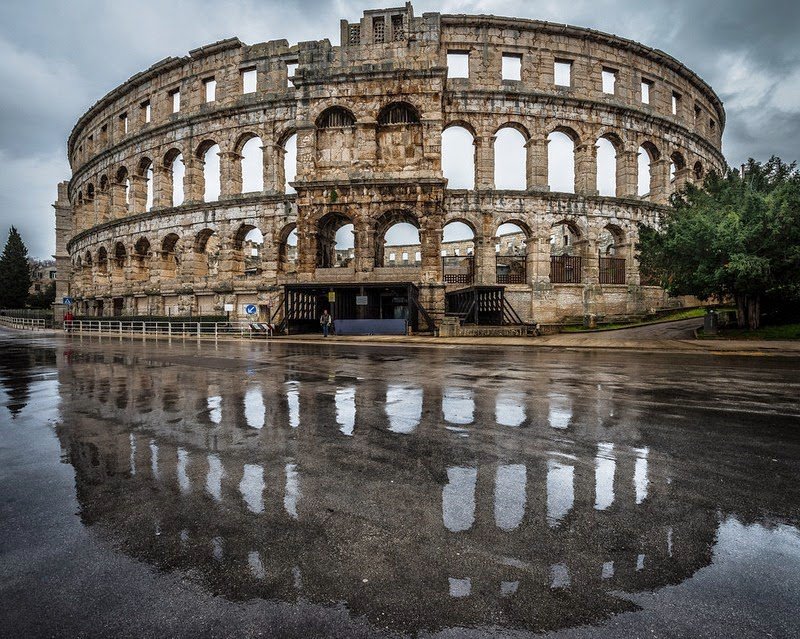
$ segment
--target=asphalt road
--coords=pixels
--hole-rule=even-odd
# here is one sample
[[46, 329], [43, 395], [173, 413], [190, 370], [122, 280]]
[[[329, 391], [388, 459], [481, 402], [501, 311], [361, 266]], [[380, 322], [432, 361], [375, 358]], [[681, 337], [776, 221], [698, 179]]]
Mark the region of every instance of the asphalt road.
[[800, 596], [800, 359], [606, 351], [573, 351], [337, 344], [147, 342], [106, 339], [25, 338], [0, 334], [0, 636], [15, 637], [389, 637], [797, 637]]

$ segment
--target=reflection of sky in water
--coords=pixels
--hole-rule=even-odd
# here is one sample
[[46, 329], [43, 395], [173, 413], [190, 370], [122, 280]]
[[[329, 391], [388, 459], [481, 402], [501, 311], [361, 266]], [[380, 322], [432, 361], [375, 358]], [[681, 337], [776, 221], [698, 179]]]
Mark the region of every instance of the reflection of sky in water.
[[636, 503], [641, 504], [647, 498], [649, 481], [648, 476], [648, 462], [649, 448], [636, 449], [637, 457], [635, 462], [634, 475], [634, 482], [636, 497]]
[[570, 574], [567, 565], [564, 563], [559, 563], [557, 564], [551, 565], [550, 569], [551, 581], [551, 588], [556, 589], [569, 588], [571, 584]]
[[151, 467], [152, 475], [155, 479], [159, 479], [158, 446], [154, 440], [150, 440], [149, 445], [150, 450], [151, 454]]
[[504, 426], [517, 427], [524, 423], [526, 417], [525, 408], [525, 395], [521, 392], [514, 392], [502, 391], [497, 394], [495, 405], [495, 418], [497, 423]]
[[263, 398], [262, 390], [260, 385], [250, 385], [246, 391], [244, 399], [244, 410], [246, 423], [250, 428], [260, 429], [264, 427], [266, 411]]
[[181, 493], [185, 494], [189, 492], [191, 488], [191, 483], [187, 471], [189, 456], [188, 452], [182, 448], [177, 448], [177, 465], [176, 472], [179, 488]]
[[289, 412], [289, 424], [291, 428], [297, 428], [300, 422], [299, 383], [295, 381], [290, 381], [286, 383], [286, 394]]
[[387, 389], [385, 411], [389, 420], [389, 431], [405, 434], [413, 432], [420, 422], [422, 414], [423, 392], [422, 388], [413, 388], [402, 385], [389, 385]]
[[616, 465], [613, 443], [599, 443], [595, 464], [595, 509], [600, 510], [604, 510], [608, 508], [613, 504], [615, 496], [614, 489], [614, 484]]
[[645, 555], [640, 553], [637, 557], [637, 562], [636, 571], [640, 571], [644, 569], [645, 561]]
[[471, 593], [471, 579], [469, 578], [460, 579], [449, 577], [449, 593], [451, 597], [457, 598], [468, 597]]
[[547, 487], [547, 519], [550, 526], [554, 527], [572, 510], [574, 503], [574, 466], [568, 465], [552, 460], [548, 460]]
[[287, 513], [296, 520], [298, 518], [297, 507], [297, 503], [300, 495], [299, 476], [294, 463], [288, 463], [285, 467], [286, 482], [285, 486], [284, 507]]
[[521, 464], [513, 465], [499, 466], [496, 473], [495, 484], [494, 514], [496, 525], [503, 530], [508, 531], [515, 529], [520, 525], [524, 516], [526, 501], [526, 467]]
[[215, 454], [210, 454], [207, 456], [208, 466], [208, 472], [206, 478], [206, 491], [217, 501], [221, 501], [221, 485], [222, 479], [225, 473], [219, 456]]
[[133, 433], [129, 433], [130, 449], [130, 472], [131, 476], [136, 476], [136, 466], [135, 462], [136, 452], [136, 439]]
[[264, 568], [260, 555], [257, 551], [250, 551], [248, 554], [248, 563], [250, 571], [253, 577], [260, 580], [264, 579], [266, 574]]
[[471, 424], [474, 420], [474, 402], [472, 390], [448, 387], [444, 391], [442, 402], [442, 410], [445, 421], [454, 424]]
[[570, 397], [562, 394], [552, 393], [548, 394], [549, 402], [548, 423], [552, 428], [561, 429], [568, 429], [572, 416], [572, 402]]
[[356, 409], [355, 402], [355, 387], [336, 389], [335, 399], [336, 411], [336, 420], [340, 431], [347, 436], [353, 436]]
[[614, 561], [603, 562], [601, 577], [603, 579], [611, 579], [614, 575]]
[[222, 419], [222, 396], [217, 395], [207, 397], [207, 408], [210, 421], [215, 424], [220, 424]]
[[517, 592], [519, 585], [519, 581], [501, 581], [500, 588], [500, 592], [501, 596], [506, 597], [511, 596]]
[[473, 525], [475, 518], [475, 493], [477, 478], [477, 468], [452, 467], [447, 469], [448, 483], [444, 486], [442, 494], [442, 502], [443, 522], [446, 528], [452, 532], [457, 532], [467, 530]]
[[217, 536], [211, 539], [212, 553], [213, 558], [218, 562], [222, 561], [224, 555], [223, 546], [224, 541], [221, 537]]
[[250, 511], [257, 514], [264, 511], [264, 503], [263, 492], [265, 487], [263, 467], [259, 465], [245, 464], [242, 478], [239, 485], [240, 492], [247, 506]]

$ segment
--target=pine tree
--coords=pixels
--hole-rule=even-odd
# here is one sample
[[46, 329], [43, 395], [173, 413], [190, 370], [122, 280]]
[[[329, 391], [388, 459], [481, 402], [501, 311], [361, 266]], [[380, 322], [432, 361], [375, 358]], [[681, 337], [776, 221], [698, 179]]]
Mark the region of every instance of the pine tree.
[[12, 226], [0, 260], [0, 308], [7, 309], [23, 308], [27, 299], [29, 289], [31, 285], [31, 277], [27, 257], [28, 251], [17, 229]]

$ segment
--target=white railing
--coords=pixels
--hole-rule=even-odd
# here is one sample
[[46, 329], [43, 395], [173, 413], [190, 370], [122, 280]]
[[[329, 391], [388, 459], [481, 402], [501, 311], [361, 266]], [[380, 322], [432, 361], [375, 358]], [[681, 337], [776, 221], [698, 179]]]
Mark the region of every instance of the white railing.
[[79, 335], [88, 334], [111, 335], [134, 337], [138, 336], [173, 337], [179, 338], [214, 339], [225, 337], [251, 338], [272, 336], [273, 330], [268, 323], [262, 322], [233, 321], [229, 322], [195, 322], [133, 321], [96, 319], [98, 320], [73, 320], [70, 326], [64, 326], [67, 332]]
[[46, 328], [46, 320], [37, 318], [24, 318], [18, 317], [0, 316], [0, 325], [5, 326], [10, 328], [30, 330], [42, 330]]

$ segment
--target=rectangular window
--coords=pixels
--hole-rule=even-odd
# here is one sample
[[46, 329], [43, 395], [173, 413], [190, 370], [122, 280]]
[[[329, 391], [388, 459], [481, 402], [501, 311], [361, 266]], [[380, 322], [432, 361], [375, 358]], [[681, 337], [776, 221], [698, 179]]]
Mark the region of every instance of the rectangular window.
[[208, 78], [203, 81], [205, 98], [205, 103], [214, 102], [216, 98], [216, 80], [213, 78]]
[[572, 62], [564, 60], [556, 60], [554, 63], [554, 84], [557, 86], [562, 86], [567, 87], [571, 86], [571, 74]]
[[349, 44], [360, 44], [361, 36], [361, 29], [360, 24], [349, 24], [349, 36], [348, 40]]
[[172, 101], [172, 113], [178, 113], [180, 110], [180, 90], [173, 90], [170, 94]]
[[384, 17], [373, 17], [373, 43], [385, 43], [385, 22]]
[[292, 79], [296, 72], [299, 63], [287, 63], [287, 87], [295, 87], [294, 82]]
[[452, 51], [448, 51], [447, 58], [448, 78], [469, 78], [469, 56], [468, 52]]
[[644, 104], [650, 104], [651, 99], [651, 95], [653, 87], [653, 82], [648, 80], [643, 79], [641, 82], [641, 102]]
[[441, 256], [443, 257], [447, 256], [447, 251], [446, 249], [442, 249], [441, 252]]
[[396, 254], [394, 253], [390, 253], [389, 256], [389, 261], [394, 262], [396, 259]]
[[603, 93], [611, 95], [615, 94], [615, 87], [617, 79], [617, 71], [610, 69], [602, 69], [602, 89]]
[[120, 127], [124, 135], [128, 133], [128, 117], [127, 113], [124, 113], [120, 115]]
[[405, 40], [404, 18], [403, 15], [395, 15], [391, 17], [392, 31], [392, 39], [395, 41], [401, 41]]
[[502, 54], [502, 80], [521, 81], [522, 56], [515, 54]]
[[402, 258], [403, 262], [407, 263], [409, 259], [409, 253], [407, 252], [403, 252], [402, 254]]
[[694, 116], [696, 122], [700, 117], [701, 115], [701, 107], [697, 104], [695, 104], [694, 109]]
[[416, 251], [415, 254], [415, 260], [416, 262], [420, 262], [421, 260], [421, 253], [420, 251]]
[[151, 123], [151, 108], [150, 101], [148, 100], [143, 102], [141, 106], [142, 110], [143, 118], [144, 123]]
[[256, 69], [247, 69], [241, 71], [242, 85], [242, 94], [248, 94], [256, 92], [257, 80], [257, 74]]
[[671, 108], [673, 116], [678, 114], [680, 99], [680, 94], [673, 92], [672, 96]]

